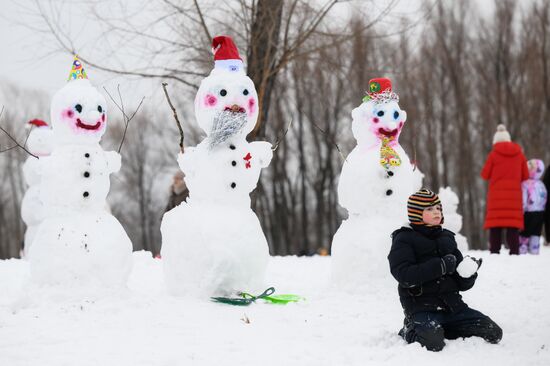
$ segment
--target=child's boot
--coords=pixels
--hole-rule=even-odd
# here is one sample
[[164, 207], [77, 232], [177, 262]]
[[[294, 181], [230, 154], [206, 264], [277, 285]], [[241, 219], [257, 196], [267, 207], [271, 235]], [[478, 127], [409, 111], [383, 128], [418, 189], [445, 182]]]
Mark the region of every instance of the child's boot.
[[520, 244], [519, 247], [519, 254], [527, 254], [528, 252], [529, 244], [530, 240], [529, 237], [520, 236], [519, 239]]
[[540, 251], [540, 237], [538, 236], [531, 236], [529, 239], [529, 253], [532, 254], [538, 255]]

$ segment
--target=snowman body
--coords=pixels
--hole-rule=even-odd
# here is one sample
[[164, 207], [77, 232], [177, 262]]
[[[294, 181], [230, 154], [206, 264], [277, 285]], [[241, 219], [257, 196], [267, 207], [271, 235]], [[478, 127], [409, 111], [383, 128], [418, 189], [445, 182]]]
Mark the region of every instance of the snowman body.
[[25, 181], [28, 186], [21, 203], [21, 216], [26, 225], [24, 241], [25, 243], [24, 248], [27, 253], [33, 240], [39, 225], [45, 217], [44, 205], [40, 198], [40, 183], [41, 179], [40, 172], [40, 160], [51, 153], [52, 145], [52, 130], [46, 127], [39, 127], [31, 130], [27, 142], [27, 146], [30, 152], [37, 156], [38, 158], [31, 156], [25, 161], [22, 168]]
[[460, 233], [463, 223], [462, 216], [457, 211], [458, 209], [459, 199], [456, 193], [449, 187], [440, 187], [438, 194], [443, 210], [444, 220], [442, 227], [447, 229], [455, 233], [455, 239], [458, 249], [462, 252], [467, 251], [469, 248], [468, 241], [466, 237]]
[[[256, 187], [262, 169], [268, 166], [272, 157], [271, 143], [263, 142], [246, 142], [246, 135], [253, 129], [257, 116], [257, 95], [252, 81], [243, 73], [215, 69], [201, 84], [195, 100], [195, 110], [199, 126], [207, 133], [207, 137], [194, 148], [186, 148], [185, 153], [178, 155], [178, 163], [185, 176], [185, 181], [189, 190], [189, 199], [164, 215], [161, 226], [162, 240], [162, 255], [166, 283], [170, 292], [177, 295], [205, 296], [230, 294], [239, 291], [257, 291], [262, 284], [269, 257], [268, 244], [257, 217], [251, 209], [250, 194]], [[234, 114], [241, 123], [237, 129], [230, 123], [222, 127], [215, 128], [215, 120], [224, 113]], [[226, 130], [228, 134], [219, 133]]]
[[52, 115], [54, 138], [54, 147], [50, 156], [41, 159], [41, 182], [40, 197], [48, 214], [39, 227], [29, 253], [31, 264], [31, 274], [36, 282], [54, 284], [71, 282], [97, 284], [102, 286], [117, 287], [125, 284], [131, 268], [132, 244], [118, 220], [105, 210], [107, 196], [110, 186], [109, 175], [120, 170], [121, 161], [118, 153], [104, 151], [98, 143], [106, 127], [105, 100], [87, 80], [76, 80], [69, 83], [54, 96], [52, 103]]
[[[409, 158], [397, 141], [406, 120], [406, 112], [400, 109], [397, 101], [387, 101], [383, 103], [368, 101], [352, 111], [352, 130], [358, 143], [344, 162], [338, 186], [339, 204], [348, 210], [349, 217], [342, 222], [333, 239], [332, 248], [332, 273], [333, 279], [339, 287], [356, 287], [366, 284], [365, 279], [380, 279], [391, 280], [387, 266], [387, 258], [391, 245], [391, 233], [407, 222], [406, 205], [408, 196], [413, 193], [416, 179]], [[381, 152], [384, 148], [392, 153], [385, 156]]]

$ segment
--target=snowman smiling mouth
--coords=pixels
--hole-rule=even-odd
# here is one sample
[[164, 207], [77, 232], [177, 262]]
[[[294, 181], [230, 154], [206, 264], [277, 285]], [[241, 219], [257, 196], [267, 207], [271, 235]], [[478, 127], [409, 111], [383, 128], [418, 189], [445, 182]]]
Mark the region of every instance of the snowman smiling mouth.
[[236, 105], [232, 105], [234, 106], [229, 106], [225, 107], [224, 111], [229, 111], [235, 113], [244, 113], [246, 112], [244, 108], [243, 107]]
[[379, 128], [378, 131], [379, 133], [388, 137], [392, 137], [396, 135], [398, 133], [398, 129], [388, 130], [387, 130], [383, 128]]
[[99, 121], [94, 125], [89, 125], [84, 123], [79, 119], [81, 118], [77, 118], [77, 123], [76, 123], [79, 128], [82, 128], [88, 130], [96, 130], [100, 127], [101, 123], [101, 121]]

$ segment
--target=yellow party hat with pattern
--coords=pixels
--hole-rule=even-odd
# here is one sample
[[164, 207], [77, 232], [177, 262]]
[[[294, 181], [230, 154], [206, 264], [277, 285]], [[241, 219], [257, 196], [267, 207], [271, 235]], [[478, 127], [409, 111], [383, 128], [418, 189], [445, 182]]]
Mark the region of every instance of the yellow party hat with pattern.
[[74, 58], [68, 81], [80, 79], [88, 79], [87, 75], [80, 60], [77, 55], [74, 55]]

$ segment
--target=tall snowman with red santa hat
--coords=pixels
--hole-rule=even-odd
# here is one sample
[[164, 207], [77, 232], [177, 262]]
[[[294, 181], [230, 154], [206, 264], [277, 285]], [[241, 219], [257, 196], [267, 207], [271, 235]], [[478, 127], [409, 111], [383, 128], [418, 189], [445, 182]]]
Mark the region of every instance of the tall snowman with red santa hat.
[[54, 95], [51, 105], [51, 116], [53, 135], [53, 149], [51, 155], [40, 159], [41, 187], [40, 196], [48, 215], [41, 223], [29, 252], [31, 275], [35, 282], [51, 284], [66, 284], [73, 283], [80, 287], [84, 284], [92, 286], [96, 284], [102, 287], [117, 287], [125, 284], [131, 268], [132, 245], [125, 231], [116, 218], [106, 211], [106, 198], [110, 188], [109, 174], [119, 171], [122, 159], [118, 153], [104, 150], [98, 144], [107, 127], [106, 100], [89, 81], [80, 61], [75, 57], [68, 83]]
[[24, 178], [28, 187], [21, 204], [21, 215], [23, 220], [27, 226], [24, 239], [24, 249], [27, 254], [38, 228], [45, 216], [44, 204], [40, 199], [40, 158], [47, 156], [51, 153], [53, 133], [51, 129], [45, 121], [38, 119], [33, 119], [26, 124], [30, 131], [27, 140], [27, 149], [37, 157], [31, 156], [24, 163], [22, 168]]
[[357, 286], [368, 283], [369, 279], [386, 277], [390, 280], [386, 257], [391, 247], [391, 233], [407, 222], [407, 198], [416, 190], [420, 178], [415, 175], [410, 160], [398, 141], [401, 132], [407, 118], [406, 112], [400, 108], [398, 95], [392, 91], [391, 81], [385, 77], [369, 80], [369, 90], [361, 105], [352, 111], [352, 132], [358, 143], [344, 162], [338, 185], [339, 204], [347, 209], [349, 216], [341, 225], [333, 238], [332, 249], [332, 273], [334, 282], [340, 287]]
[[258, 290], [262, 284], [269, 257], [268, 245], [258, 219], [251, 209], [250, 194], [256, 187], [261, 170], [269, 165], [272, 157], [271, 143], [265, 142], [247, 142], [246, 137], [254, 128], [258, 115], [258, 97], [252, 80], [246, 76], [237, 48], [230, 37], [218, 36], [213, 39], [212, 45], [215, 58], [215, 65], [209, 76], [202, 81], [195, 99], [195, 113], [198, 124], [206, 133], [205, 139], [196, 146], [186, 148], [184, 153], [178, 156], [178, 163], [185, 176], [185, 181], [189, 190], [189, 199], [165, 214], [161, 223], [162, 243], [162, 255], [166, 282], [170, 292], [177, 295], [206, 296]]

